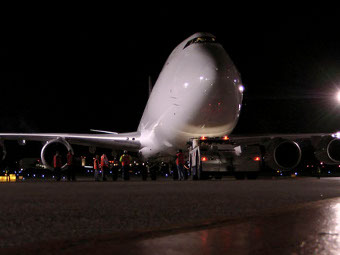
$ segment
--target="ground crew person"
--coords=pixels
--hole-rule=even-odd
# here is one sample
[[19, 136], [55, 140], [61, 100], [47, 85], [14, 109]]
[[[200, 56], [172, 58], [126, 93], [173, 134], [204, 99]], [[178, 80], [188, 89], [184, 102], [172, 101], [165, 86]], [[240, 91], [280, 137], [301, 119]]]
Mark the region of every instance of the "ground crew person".
[[56, 151], [56, 154], [54, 155], [53, 162], [54, 166], [54, 170], [56, 177], [56, 181], [60, 181], [61, 179], [61, 167], [63, 166], [62, 162], [62, 158], [59, 152], [60, 151]]
[[119, 163], [116, 157], [114, 157], [114, 158], [111, 170], [112, 170], [112, 180], [115, 181], [117, 180], [118, 176], [118, 170], [119, 166], [118, 165]]
[[132, 159], [130, 155], [128, 155], [126, 149], [123, 153], [123, 154], [120, 158], [120, 162], [122, 166], [122, 171], [123, 179], [125, 180], [129, 180], [129, 171], [130, 163]]
[[10, 182], [9, 172], [7, 168], [5, 171], [6, 181], [9, 182]]
[[101, 162], [100, 162], [102, 174], [102, 180], [105, 181], [107, 180], [107, 177], [106, 176], [109, 169], [109, 162], [107, 157], [106, 154], [103, 154], [101, 157]]
[[198, 178], [198, 172], [200, 169], [200, 153], [199, 146], [197, 146], [190, 150], [189, 155], [189, 165], [191, 170], [190, 170], [192, 177], [193, 180], [197, 180]]
[[95, 181], [99, 181], [100, 168], [99, 155], [96, 155], [94, 159], [94, 175]]
[[180, 149], [176, 155], [176, 162], [178, 173], [178, 180], [184, 180], [184, 169], [183, 171], [184, 165], [184, 156], [181, 149]]
[[75, 181], [75, 175], [74, 160], [74, 156], [71, 150], [69, 150], [67, 156], [67, 177], [68, 181]]
[[321, 170], [319, 166], [317, 168], [317, 178], [320, 179], [321, 177]]

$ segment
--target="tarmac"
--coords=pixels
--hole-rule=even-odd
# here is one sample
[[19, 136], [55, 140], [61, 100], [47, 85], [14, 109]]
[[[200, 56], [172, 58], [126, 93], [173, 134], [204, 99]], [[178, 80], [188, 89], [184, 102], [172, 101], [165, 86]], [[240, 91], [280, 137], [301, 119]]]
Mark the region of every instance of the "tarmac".
[[29, 181], [18, 183], [0, 183], [0, 254], [191, 254], [338, 254], [340, 250], [340, 178], [301, 178], [297, 177], [238, 181], [230, 178], [220, 180], [198, 181], [182, 181], [162, 180], [145, 182], [137, 180], [112, 182], [96, 182], [86, 179], [75, 182]]

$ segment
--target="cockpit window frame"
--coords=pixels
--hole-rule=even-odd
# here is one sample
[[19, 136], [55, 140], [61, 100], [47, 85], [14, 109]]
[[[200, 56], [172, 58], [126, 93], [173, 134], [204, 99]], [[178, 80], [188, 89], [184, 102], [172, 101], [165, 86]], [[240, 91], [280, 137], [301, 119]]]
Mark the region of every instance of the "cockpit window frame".
[[202, 37], [197, 37], [187, 42], [183, 49], [184, 49], [193, 44], [210, 43], [217, 43], [216, 39], [215, 37], [207, 36], [200, 36]]

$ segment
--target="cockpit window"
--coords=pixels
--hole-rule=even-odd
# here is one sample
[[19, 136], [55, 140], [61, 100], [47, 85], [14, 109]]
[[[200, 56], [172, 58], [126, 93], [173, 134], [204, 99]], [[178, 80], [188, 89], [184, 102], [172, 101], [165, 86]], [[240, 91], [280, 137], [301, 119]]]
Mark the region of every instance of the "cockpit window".
[[216, 38], [212, 37], [204, 36], [206, 37], [198, 37], [193, 39], [189, 41], [188, 42], [183, 49], [184, 49], [192, 44], [201, 43], [217, 43]]

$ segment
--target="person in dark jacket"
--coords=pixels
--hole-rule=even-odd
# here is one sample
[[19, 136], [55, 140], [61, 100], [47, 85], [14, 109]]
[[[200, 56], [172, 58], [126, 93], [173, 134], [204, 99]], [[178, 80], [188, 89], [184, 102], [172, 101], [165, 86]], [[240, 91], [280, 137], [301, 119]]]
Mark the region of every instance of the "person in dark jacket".
[[176, 164], [178, 172], [178, 180], [184, 180], [184, 155], [182, 151], [183, 150], [178, 150], [178, 153], [176, 155]]
[[124, 150], [123, 154], [120, 158], [120, 160], [119, 160], [122, 166], [122, 171], [123, 179], [125, 180], [129, 180], [129, 174], [130, 164], [132, 159], [130, 155], [128, 154], [126, 150]]
[[53, 160], [55, 176], [56, 176], [56, 180], [59, 181], [61, 180], [61, 169], [63, 165], [62, 162], [62, 158], [59, 152], [60, 151], [56, 151], [56, 155], [55, 153]]
[[96, 155], [94, 159], [93, 165], [94, 171], [94, 175], [95, 181], [99, 181], [100, 167], [100, 160], [99, 155]]
[[71, 150], [69, 150], [67, 156], [67, 177], [68, 181], [75, 181], [75, 168], [74, 155]]

